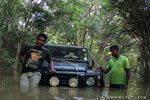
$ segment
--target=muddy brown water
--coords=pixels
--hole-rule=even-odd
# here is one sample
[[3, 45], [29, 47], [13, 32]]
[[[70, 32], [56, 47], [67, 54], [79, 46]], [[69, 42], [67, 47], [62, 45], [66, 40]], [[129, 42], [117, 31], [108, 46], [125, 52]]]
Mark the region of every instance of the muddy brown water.
[[150, 100], [150, 85], [146, 84], [137, 84], [137, 80], [135, 73], [132, 73], [131, 76], [129, 84], [128, 89], [121, 90], [119, 89], [109, 89], [109, 86], [107, 80], [108, 80], [106, 74], [105, 77], [106, 84], [104, 88], [78, 88], [60, 87], [54, 87], [44, 86], [40, 86], [36, 88], [23, 88], [19, 86], [19, 75], [12, 75], [14, 74], [7, 72], [9, 71], [4, 72], [0, 71], [0, 100]]

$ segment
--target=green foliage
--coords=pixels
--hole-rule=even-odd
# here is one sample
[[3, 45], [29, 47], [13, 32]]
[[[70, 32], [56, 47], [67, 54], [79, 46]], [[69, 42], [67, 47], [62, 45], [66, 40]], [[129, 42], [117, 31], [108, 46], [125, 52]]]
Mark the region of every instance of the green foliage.
[[116, 1], [112, 0], [115, 2], [112, 2], [113, 8], [117, 9], [118, 12], [120, 16], [124, 18], [129, 31], [130, 31], [130, 35], [134, 36], [134, 39], [137, 40], [138, 40], [140, 49], [140, 52], [141, 58], [137, 58], [141, 60], [140, 69], [142, 77], [145, 82], [150, 82], [149, 78], [150, 58], [149, 59], [150, 53], [150, 39], [149, 41], [150, 33], [150, 24], [149, 26], [150, 18], [149, 20], [150, 14], [150, 1], [148, 0], [123, 0], [119, 1], [119, 0]]
[[[16, 56], [17, 47], [20, 39], [25, 43], [31, 43], [35, 42], [36, 37], [38, 33], [42, 32], [46, 32], [49, 37], [47, 44], [66, 45], [73, 45], [84, 46], [88, 48], [90, 52], [92, 58], [94, 58], [98, 65], [105, 66], [111, 56], [108, 54], [110, 45], [115, 44], [119, 45], [121, 48], [121, 53], [129, 57], [129, 59], [134, 63], [130, 66], [137, 66], [137, 58], [139, 53], [138, 48], [137, 42], [135, 46], [132, 41], [136, 38], [131, 37], [128, 30], [130, 28], [125, 24], [126, 20], [118, 14], [118, 10], [113, 8], [112, 4], [107, 0], [47, 0], [43, 0], [39, 3], [37, 3], [33, 0], [33, 2], [24, 0], [5, 0], [8, 2], [0, 1], [0, 13], [0, 36], [4, 35], [6, 23], [9, 22], [7, 33], [7, 38], [6, 40], [7, 44], [5, 53], [5, 57], [2, 57], [3, 60], [4, 58], [6, 63], [10, 59], [10, 63], [13, 63], [12, 59]], [[0, 41], [0, 44], [2, 44], [2, 41]]]
[[32, 10], [32, 19], [31, 19], [34, 26], [36, 28], [41, 31], [43, 31], [47, 28], [45, 27], [49, 27], [51, 25], [51, 21], [53, 21], [53, 18], [51, 14], [40, 6], [42, 5], [39, 4], [34, 4]]
[[0, 59], [2, 59], [2, 61], [5, 65], [9, 67], [13, 67], [13, 65], [15, 62], [15, 58], [11, 57], [7, 51], [6, 52], [5, 50], [4, 55], [1, 55]]

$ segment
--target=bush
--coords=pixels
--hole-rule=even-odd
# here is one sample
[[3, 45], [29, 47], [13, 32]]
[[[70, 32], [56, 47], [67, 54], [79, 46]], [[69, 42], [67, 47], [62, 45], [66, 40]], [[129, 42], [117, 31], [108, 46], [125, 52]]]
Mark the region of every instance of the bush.
[[2, 64], [3, 64], [9, 67], [13, 67], [13, 65], [15, 62], [15, 58], [11, 57], [6, 50], [5, 50], [4, 54], [0, 56], [1, 61], [2, 59]]

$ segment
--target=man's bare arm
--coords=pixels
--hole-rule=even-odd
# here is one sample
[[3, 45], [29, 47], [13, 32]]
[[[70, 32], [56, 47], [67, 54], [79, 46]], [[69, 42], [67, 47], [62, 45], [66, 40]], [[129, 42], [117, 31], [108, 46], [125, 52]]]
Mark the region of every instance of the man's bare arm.
[[18, 53], [18, 57], [21, 64], [23, 65], [24, 61], [22, 56], [19, 54]]
[[99, 71], [100, 70], [105, 73], [107, 73], [111, 70], [110, 69], [106, 69], [100, 66], [99, 66], [97, 67], [96, 67], [95, 71]]
[[107, 73], [111, 70], [110, 69], [106, 69], [102, 67], [100, 67], [100, 70], [105, 73]]
[[54, 66], [52, 59], [50, 63], [49, 62], [50, 70], [48, 70], [52, 73], [56, 73], [56, 69], [55, 71]]
[[125, 87], [127, 88], [128, 87], [128, 83], [130, 78], [130, 69], [126, 69], [126, 76]]

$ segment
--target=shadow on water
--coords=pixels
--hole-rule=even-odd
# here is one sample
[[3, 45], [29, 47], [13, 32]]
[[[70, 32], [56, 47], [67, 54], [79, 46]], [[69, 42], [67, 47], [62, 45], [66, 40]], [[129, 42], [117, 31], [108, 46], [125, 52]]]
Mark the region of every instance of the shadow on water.
[[137, 84], [136, 77], [137, 76], [132, 73], [131, 78], [128, 89], [121, 90], [119, 89], [109, 89], [108, 85], [107, 83], [105, 88], [74, 88], [58, 87], [40, 86], [36, 88], [33, 88], [19, 87], [19, 77], [17, 73], [16, 75], [12, 73], [12, 69], [4, 69], [7, 71], [1, 70], [0, 71], [0, 98], [3, 100], [150, 100], [150, 95], [149, 97], [150, 90], [150, 86], [147, 84]]

